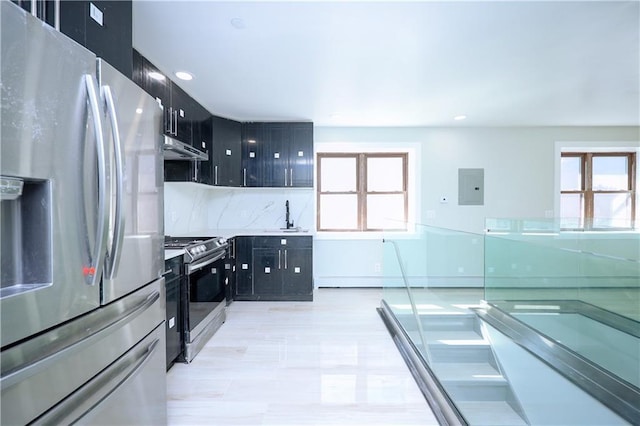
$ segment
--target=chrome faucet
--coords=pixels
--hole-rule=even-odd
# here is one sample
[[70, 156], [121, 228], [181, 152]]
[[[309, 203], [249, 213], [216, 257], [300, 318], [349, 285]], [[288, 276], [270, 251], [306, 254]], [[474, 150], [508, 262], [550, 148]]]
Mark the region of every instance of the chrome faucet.
[[289, 202], [287, 199], [285, 204], [286, 208], [286, 229], [288, 229], [293, 228], [294, 224], [292, 220], [291, 222], [290, 219]]

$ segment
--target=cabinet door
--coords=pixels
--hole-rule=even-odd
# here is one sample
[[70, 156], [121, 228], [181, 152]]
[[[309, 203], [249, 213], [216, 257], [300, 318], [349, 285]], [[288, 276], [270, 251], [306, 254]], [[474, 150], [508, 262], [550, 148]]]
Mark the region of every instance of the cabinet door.
[[313, 123], [290, 123], [291, 142], [289, 146], [288, 157], [289, 177], [288, 186], [313, 188], [314, 157], [313, 146]]
[[[60, 30], [65, 34], [106, 61], [128, 77], [132, 77], [132, 0], [114, 1], [94, 0], [90, 1], [60, 1]], [[101, 15], [101, 21], [91, 18], [91, 8], [96, 9], [96, 15]], [[53, 9], [53, 2], [46, 2], [48, 16]]]
[[[214, 159], [215, 155], [212, 136], [212, 116], [210, 115], [197, 123], [199, 139], [201, 142], [202, 149], [207, 152], [209, 156], [209, 160], [200, 162], [199, 172], [199, 176], [198, 180], [200, 183], [212, 185], [214, 184], [213, 166], [215, 162]], [[194, 136], [196, 133], [194, 130]]]
[[[133, 52], [134, 62], [133, 80], [158, 102], [166, 113], [170, 102], [170, 87], [168, 78], [158, 69], [145, 58], [136, 51]], [[151, 73], [160, 76], [161, 79], [153, 78]], [[162, 123], [164, 127], [168, 124]]]
[[261, 186], [270, 187], [281, 187], [288, 186], [289, 176], [288, 167], [288, 149], [290, 142], [290, 132], [289, 134], [287, 123], [263, 123], [263, 142], [264, 152], [262, 165], [264, 172]]
[[262, 296], [278, 296], [282, 295], [282, 275], [281, 271], [283, 259], [283, 251], [279, 249], [269, 249], [253, 248], [253, 255], [254, 285], [254, 294], [259, 298]]
[[253, 293], [252, 245], [252, 237], [235, 237], [235, 251], [236, 259], [235, 264], [236, 268], [235, 279], [235, 287], [234, 294], [236, 299], [242, 300], [242, 296], [251, 296]]
[[171, 111], [173, 122], [173, 133], [174, 137], [182, 142], [193, 145], [192, 134], [192, 128], [194, 108], [193, 101], [186, 92], [175, 83], [171, 83]]
[[283, 285], [283, 294], [286, 296], [307, 296], [311, 297], [313, 289], [312, 278], [312, 249], [309, 248], [295, 249], [288, 248], [283, 250], [283, 271], [282, 275]]
[[[131, 78], [132, 72], [132, 1], [115, 1], [93, 0], [89, 2], [84, 2], [86, 10], [86, 42], [85, 47], [104, 59], [126, 76]], [[100, 10], [102, 14], [102, 25], [90, 17], [92, 6]], [[64, 4], [69, 2], [60, 2]]]
[[241, 186], [242, 182], [242, 142], [241, 123], [236, 121], [227, 119], [220, 117], [213, 116], [212, 121], [213, 143], [212, 174], [213, 172], [212, 184], [222, 186]]
[[242, 180], [241, 185], [248, 187], [262, 186], [263, 177], [264, 153], [264, 139], [262, 133], [262, 127], [260, 123], [242, 123]]

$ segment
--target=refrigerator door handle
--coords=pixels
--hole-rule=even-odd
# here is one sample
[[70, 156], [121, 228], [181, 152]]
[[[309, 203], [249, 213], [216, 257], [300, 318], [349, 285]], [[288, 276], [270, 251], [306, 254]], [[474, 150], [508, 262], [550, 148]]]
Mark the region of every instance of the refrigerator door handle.
[[78, 422], [99, 404], [104, 403], [128, 382], [132, 380], [145, 366], [159, 346], [159, 339], [155, 339], [149, 344], [144, 352], [128, 354], [107, 369], [95, 379], [87, 384], [86, 391], [76, 393], [47, 413], [42, 417], [38, 419], [38, 424], [68, 424]]
[[112, 231], [113, 233], [112, 245], [107, 253], [108, 261], [106, 265], [106, 273], [108, 278], [114, 278], [121, 255], [123, 237], [124, 237], [124, 211], [123, 207], [124, 199], [124, 167], [120, 135], [115, 104], [111, 90], [109, 86], [103, 86], [102, 90], [106, 103], [107, 111], [110, 121], [114, 147], [115, 159], [116, 192], [115, 215], [114, 223]]
[[49, 353], [45, 353], [27, 354], [29, 359], [24, 363], [4, 371], [0, 380], [0, 389], [3, 390], [8, 388], [25, 380], [29, 377], [48, 368], [58, 362], [60, 358], [64, 358], [76, 352], [81, 351], [107, 336], [123, 325], [131, 321], [159, 300], [161, 294], [157, 291], [155, 291], [109, 323], [97, 322], [87, 325], [87, 330], [99, 330], [79, 340], [77, 336], [73, 335], [61, 336], [59, 344], [54, 346]]
[[85, 79], [89, 103], [91, 110], [93, 121], [93, 127], [96, 138], [98, 178], [98, 223], [95, 241], [96, 246], [91, 260], [91, 264], [84, 268], [85, 282], [89, 285], [96, 285], [100, 280], [102, 273], [102, 268], [106, 250], [107, 242], [107, 234], [108, 220], [106, 199], [107, 189], [107, 169], [105, 147], [99, 102], [95, 83], [92, 75], [86, 74]]

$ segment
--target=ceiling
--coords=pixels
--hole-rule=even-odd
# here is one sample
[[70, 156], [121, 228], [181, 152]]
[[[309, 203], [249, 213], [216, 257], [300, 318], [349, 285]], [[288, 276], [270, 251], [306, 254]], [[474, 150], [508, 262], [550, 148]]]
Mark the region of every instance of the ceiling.
[[[174, 72], [184, 69], [192, 73], [195, 79], [178, 84], [213, 114], [244, 121], [312, 120], [318, 126], [443, 126], [640, 125], [640, 2], [636, 1], [531, 1], [468, 2], [398, 1], [328, 1], [246, 2], [133, 0], [133, 43], [135, 48], [175, 81]], [[453, 120], [457, 115], [467, 115], [466, 120]]]

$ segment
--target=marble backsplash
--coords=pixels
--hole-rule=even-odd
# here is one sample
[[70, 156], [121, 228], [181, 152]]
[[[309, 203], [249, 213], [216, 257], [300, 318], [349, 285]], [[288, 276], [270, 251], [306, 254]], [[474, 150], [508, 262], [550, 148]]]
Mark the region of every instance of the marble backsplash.
[[205, 229], [236, 229], [259, 230], [277, 229], [285, 226], [285, 203], [288, 199], [290, 206], [290, 218], [296, 226], [311, 230], [315, 228], [314, 190], [297, 188], [240, 188], [218, 187], [182, 182], [165, 182], [165, 235], [178, 235]]

